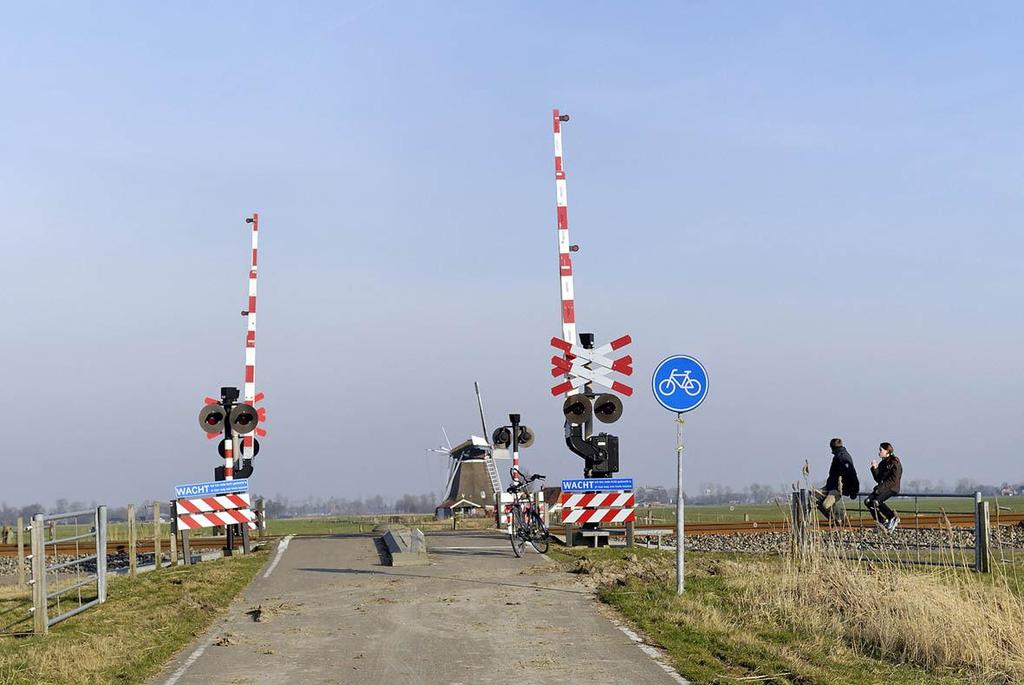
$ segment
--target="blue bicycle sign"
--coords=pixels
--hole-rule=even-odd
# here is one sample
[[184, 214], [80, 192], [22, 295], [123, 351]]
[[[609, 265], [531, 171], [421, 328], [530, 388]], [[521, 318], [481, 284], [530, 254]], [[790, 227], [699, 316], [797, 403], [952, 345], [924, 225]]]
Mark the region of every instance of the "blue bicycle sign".
[[688, 412], [699, 406], [706, 398], [708, 387], [707, 373], [702, 364], [695, 358], [685, 355], [676, 355], [666, 359], [659, 364], [652, 377], [652, 388], [656, 400], [665, 408], [678, 413]]

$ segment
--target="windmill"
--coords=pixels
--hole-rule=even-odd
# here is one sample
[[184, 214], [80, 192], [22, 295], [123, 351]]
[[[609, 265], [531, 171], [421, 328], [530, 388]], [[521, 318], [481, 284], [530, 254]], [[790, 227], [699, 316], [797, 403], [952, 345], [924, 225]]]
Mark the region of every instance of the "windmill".
[[[448, 447], [431, 448], [427, 451], [448, 455], [449, 467], [442, 501], [435, 510], [437, 518], [446, 518], [457, 512], [467, 515], [486, 515], [493, 510], [495, 494], [503, 490], [497, 467], [494, 462], [496, 450], [486, 437], [473, 436], [453, 447], [444, 428], [441, 427]], [[474, 382], [483, 432], [487, 435], [486, 422], [478, 383]]]
[[452, 457], [453, 448], [444, 426], [442, 424], [441, 429], [447, 447], [439, 446], [436, 448], [427, 448], [426, 452], [446, 455], [449, 459], [445, 486], [443, 492], [448, 493], [450, 489], [453, 478], [454, 479], [458, 466], [458, 461]]

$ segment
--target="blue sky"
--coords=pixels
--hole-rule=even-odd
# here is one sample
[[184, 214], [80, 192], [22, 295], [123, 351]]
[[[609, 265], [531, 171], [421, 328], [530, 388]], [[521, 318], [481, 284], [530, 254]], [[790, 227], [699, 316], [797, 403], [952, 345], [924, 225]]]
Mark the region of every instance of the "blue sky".
[[674, 422], [649, 396], [649, 376], [658, 360], [676, 352], [699, 356], [711, 375], [711, 397], [687, 422], [686, 483], [793, 482], [805, 458], [823, 476], [829, 437], [843, 435], [862, 469], [882, 439], [895, 443], [909, 478], [1021, 480], [1022, 409], [1020, 221], [1024, 204], [1020, 30], [1024, 11], [1013, 3], [850, 6], [836, 4], [650, 3], [639, 9], [618, 3], [380, 3], [225, 4], [201, 8], [105, 3], [9, 5], [0, 10], [0, 306], [0, 426], [4, 434], [0, 500], [170, 498], [173, 484], [207, 477], [218, 460], [194, 421], [203, 396], [241, 380], [248, 236], [242, 217], [259, 210], [262, 220], [257, 382], [268, 397], [268, 435], [256, 469], [257, 488], [290, 496], [397, 494], [439, 489], [444, 467], [422, 449], [478, 428], [471, 382], [480, 380], [491, 425], [516, 410], [539, 434], [524, 463], [555, 478], [580, 475], [581, 462], [561, 442], [560, 402], [549, 395], [548, 340], [559, 331], [550, 109], [571, 113], [564, 139], [580, 326], [604, 340], [632, 333], [637, 390], [618, 425], [623, 475], [666, 485], [674, 479]]

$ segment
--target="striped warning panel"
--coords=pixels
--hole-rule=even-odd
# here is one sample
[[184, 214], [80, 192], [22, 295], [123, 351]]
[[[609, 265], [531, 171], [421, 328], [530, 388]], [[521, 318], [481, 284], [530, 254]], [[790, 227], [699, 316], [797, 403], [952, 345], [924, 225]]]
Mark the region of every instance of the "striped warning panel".
[[200, 514], [208, 512], [251, 508], [251, 499], [249, 493], [232, 493], [226, 495], [197, 498], [186, 498], [178, 499], [176, 503], [176, 512], [179, 516], [189, 514]]
[[251, 528], [255, 528], [255, 513], [248, 509], [232, 509], [223, 511], [178, 515], [178, 527], [184, 529], [191, 529], [239, 524], [245, 524]]
[[563, 509], [562, 523], [623, 523], [635, 521], [635, 510], [631, 508], [615, 508], [611, 509]]
[[562, 508], [562, 522], [568, 524], [626, 523], [635, 521], [635, 495], [633, 491], [608, 491], [604, 492], [562, 492], [559, 497]]
[[197, 498], [183, 498], [176, 500], [176, 516], [179, 529], [191, 529], [222, 526], [237, 524], [245, 524], [251, 529], [258, 528], [255, 522], [256, 514], [251, 509], [251, 499], [249, 493], [230, 493], [230, 494]]
[[588, 508], [635, 507], [635, 496], [633, 492], [627, 491], [613, 491], [611, 492], [590, 492], [584, 493], [564, 492], [560, 493], [560, 503], [563, 508]]

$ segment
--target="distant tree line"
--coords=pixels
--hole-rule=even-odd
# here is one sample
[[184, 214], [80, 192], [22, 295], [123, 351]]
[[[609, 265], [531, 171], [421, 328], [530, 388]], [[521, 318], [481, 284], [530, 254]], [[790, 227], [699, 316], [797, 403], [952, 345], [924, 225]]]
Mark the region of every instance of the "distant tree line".
[[[684, 491], [684, 498], [687, 503], [696, 504], [754, 504], [772, 502], [788, 497], [789, 488], [783, 485], [773, 486], [755, 483], [738, 490], [716, 483], [702, 483], [698, 489], [693, 491]], [[675, 488], [667, 488], [660, 486], [642, 486], [635, 489], [637, 504], [642, 505], [655, 505], [659, 504], [674, 505], [677, 491]]]
[[440, 500], [434, 492], [416, 495], [409, 494], [393, 499], [378, 495], [364, 499], [351, 499], [335, 497], [323, 498], [308, 497], [298, 501], [292, 501], [280, 495], [265, 499], [265, 507], [268, 518], [370, 514], [392, 514], [433, 513]]

